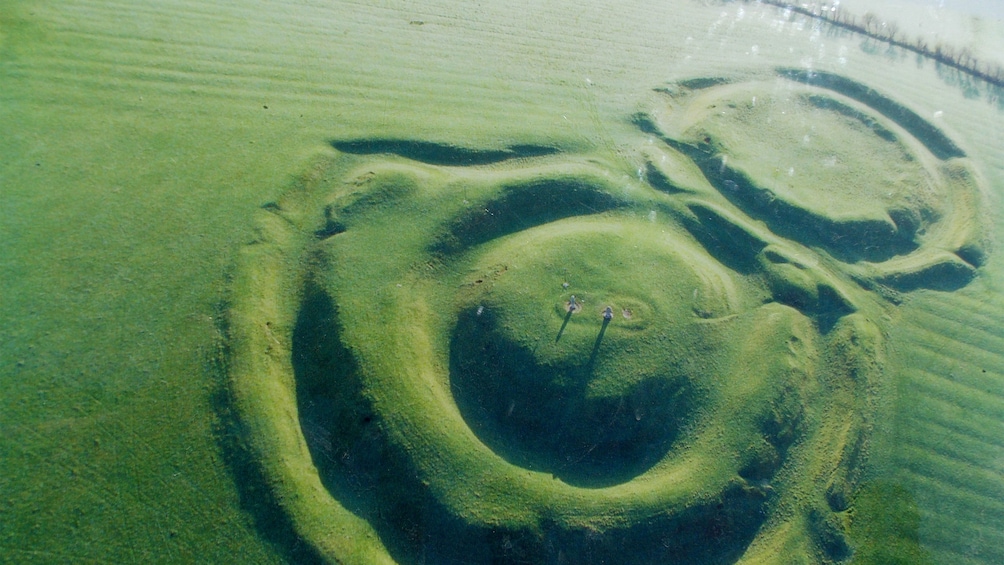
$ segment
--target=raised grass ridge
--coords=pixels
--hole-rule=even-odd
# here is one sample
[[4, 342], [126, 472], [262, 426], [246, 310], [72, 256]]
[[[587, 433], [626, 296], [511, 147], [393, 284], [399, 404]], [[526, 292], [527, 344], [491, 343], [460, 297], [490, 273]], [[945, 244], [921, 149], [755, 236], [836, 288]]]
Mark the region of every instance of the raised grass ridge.
[[[834, 80], [797, 96], [798, 112], [825, 112], [850, 135], [888, 145], [911, 180], [954, 179], [964, 191], [946, 216], [932, 197], [896, 196], [883, 212], [856, 213], [853, 189], [836, 201], [811, 201], [811, 182], [795, 187], [757, 177], [765, 172], [728, 137], [730, 110], [744, 128], [748, 84], [727, 79], [679, 85], [661, 92], [679, 105], [706, 104], [683, 119], [657, 112], [633, 116], [638, 129], [663, 143], [643, 148], [636, 177], [604, 156], [560, 156], [537, 145], [475, 150], [428, 142], [376, 139], [331, 143], [339, 152], [315, 178], [269, 208], [272, 262], [247, 265], [246, 281], [278, 279], [267, 286], [282, 299], [274, 304], [267, 291], [236, 293], [238, 359], [274, 375], [275, 410], [256, 382], [234, 401], [283, 440], [261, 439], [264, 470], [298, 533], [326, 557], [450, 563], [539, 562], [737, 562], [776, 542], [822, 562], [839, 562], [877, 547], [850, 527], [859, 499], [867, 506], [872, 429], [885, 365], [884, 316], [893, 306], [877, 289], [962, 288], [977, 272], [962, 256], [985, 260], [979, 224], [965, 224], [981, 189], [959, 157], [932, 167], [902, 136], [930, 134], [874, 97]], [[326, 537], [327, 528], [359, 532], [367, 541], [356, 548]], [[267, 344], [266, 354], [246, 359], [251, 344]], [[929, 140], [916, 146], [951, 154], [950, 148]]]
[[820, 86], [840, 93], [848, 97], [859, 101], [880, 111], [922, 141], [932, 153], [942, 160], [965, 156], [965, 152], [942, 131], [907, 107], [880, 93], [874, 89], [854, 80], [841, 75], [824, 71], [786, 68], [780, 68], [776, 70], [780, 75], [796, 81], [811, 85]]

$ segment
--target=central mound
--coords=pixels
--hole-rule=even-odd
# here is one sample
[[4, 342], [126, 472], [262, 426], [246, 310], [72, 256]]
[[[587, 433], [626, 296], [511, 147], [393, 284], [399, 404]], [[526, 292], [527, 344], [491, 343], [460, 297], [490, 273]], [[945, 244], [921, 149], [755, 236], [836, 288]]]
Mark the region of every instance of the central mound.
[[916, 115], [848, 78], [803, 78], [701, 79], [659, 88], [651, 113], [636, 115], [638, 153], [602, 150], [582, 155], [549, 151], [547, 145], [475, 148], [417, 140], [375, 139], [331, 143], [339, 152], [321, 156], [280, 198], [260, 210], [255, 239], [242, 249], [225, 329], [229, 391], [266, 491], [298, 540], [330, 562], [471, 563], [720, 563], [798, 560], [844, 562], [853, 551], [846, 534], [863, 480], [871, 476], [871, 439], [885, 387], [885, 336], [900, 293], [917, 288], [960, 289], [986, 260], [985, 187], [964, 157]]
[[[476, 291], [463, 298], [451, 340], [451, 383], [455, 399], [469, 425], [488, 446], [517, 465], [550, 472], [570, 483], [597, 487], [624, 482], [645, 471], [664, 457], [698, 403], [704, 368], [693, 363], [692, 359], [707, 359], [716, 336], [706, 317], [727, 314], [726, 281], [710, 267], [686, 255], [686, 246], [669, 235], [657, 224], [635, 221], [576, 218], [529, 230], [494, 243], [477, 258], [473, 271], [480, 281]], [[494, 278], [479, 274], [495, 272]]]

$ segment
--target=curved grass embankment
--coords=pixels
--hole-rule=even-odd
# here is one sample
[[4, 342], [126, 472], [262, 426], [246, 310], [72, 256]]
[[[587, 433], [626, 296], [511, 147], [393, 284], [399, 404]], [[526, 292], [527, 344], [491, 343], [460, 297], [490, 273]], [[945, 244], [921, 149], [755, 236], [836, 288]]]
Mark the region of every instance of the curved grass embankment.
[[[304, 542], [330, 561], [482, 563], [505, 561], [776, 563], [797, 555], [824, 561], [846, 559], [854, 550], [846, 531], [869, 457], [871, 420], [884, 391], [882, 314], [893, 305], [871, 290], [894, 283], [900, 290], [937, 285], [947, 255], [969, 267], [951, 285], [965, 284], [983, 254], [979, 224], [972, 225], [981, 191], [962, 158], [941, 159], [878, 108], [829, 90], [792, 81], [782, 74], [751, 81], [711, 80], [664, 89], [651, 114], [636, 120], [644, 132], [658, 134], [663, 146], [640, 148], [636, 156], [653, 183], [632, 177], [601, 155], [576, 156], [542, 151], [513, 160], [511, 152], [445, 147], [410, 141], [350, 140], [331, 143], [352, 150], [323, 156], [305, 180], [261, 211], [260, 238], [246, 248], [233, 293], [231, 380], [234, 400], [274, 498]], [[813, 145], [801, 132], [820, 119], [830, 125]]]
[[835, 74], [777, 69], [780, 80], [732, 84], [726, 79], [701, 81], [698, 88], [683, 86], [661, 92], [671, 100], [670, 107], [687, 104], [687, 112], [658, 112], [650, 117], [635, 117], [640, 126], [661, 136], [671, 145], [692, 158], [706, 177], [729, 202], [767, 224], [773, 233], [825, 250], [827, 255], [845, 264], [860, 279], [872, 279], [903, 291], [930, 286], [948, 290], [966, 285], [985, 261], [989, 218], [985, 209], [986, 189], [961, 149], [940, 130], [905, 107], [866, 86]]

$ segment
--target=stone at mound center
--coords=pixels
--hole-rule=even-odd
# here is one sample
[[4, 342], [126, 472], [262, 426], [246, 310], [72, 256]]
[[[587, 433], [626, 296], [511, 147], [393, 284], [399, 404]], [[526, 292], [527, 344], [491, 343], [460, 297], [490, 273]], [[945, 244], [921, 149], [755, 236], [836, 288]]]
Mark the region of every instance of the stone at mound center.
[[[487, 246], [474, 272], [490, 271], [492, 265], [508, 265], [501, 277], [462, 307], [451, 344], [451, 381], [457, 401], [470, 426], [487, 444], [521, 465], [547, 469], [569, 481], [598, 485], [626, 481], [662, 459], [695, 403], [694, 386], [705, 376], [692, 359], [706, 359], [716, 339], [714, 326], [699, 316], [729, 314], [731, 281], [719, 267], [656, 224], [634, 220], [577, 218], [530, 230]], [[617, 316], [605, 323], [601, 312], [609, 305], [616, 312], [631, 309], [632, 319]], [[564, 306], [574, 293], [580, 308], [571, 315]]]

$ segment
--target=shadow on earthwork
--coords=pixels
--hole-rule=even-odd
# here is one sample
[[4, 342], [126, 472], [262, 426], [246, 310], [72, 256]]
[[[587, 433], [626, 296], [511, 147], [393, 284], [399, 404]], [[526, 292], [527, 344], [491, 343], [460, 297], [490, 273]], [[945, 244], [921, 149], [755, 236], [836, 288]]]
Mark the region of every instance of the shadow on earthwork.
[[399, 458], [384, 442], [378, 418], [364, 395], [356, 361], [341, 340], [337, 308], [327, 293], [316, 284], [307, 283], [293, 333], [291, 357], [296, 385], [297, 405], [301, 428], [313, 462], [324, 486], [339, 503], [374, 526], [383, 542], [396, 561], [408, 563], [417, 546], [424, 544], [423, 518], [414, 514], [426, 503], [421, 490], [401, 479]]
[[209, 361], [209, 365], [216, 376], [212, 398], [212, 403], [218, 418], [214, 430], [215, 437], [226, 465], [234, 478], [241, 507], [252, 517], [257, 531], [290, 563], [321, 564], [325, 560], [308, 544], [304, 543], [296, 533], [295, 526], [287, 513], [283, 511], [270, 488], [269, 481], [250, 444], [250, 432], [233, 408], [235, 400], [228, 384], [227, 370], [231, 355], [229, 340], [228, 304], [220, 304], [214, 319], [218, 321], [218, 333], [223, 337], [220, 349]]
[[572, 364], [546, 366], [538, 363], [533, 352], [503, 336], [490, 311], [479, 314], [464, 311], [459, 317], [450, 342], [450, 383], [453, 396], [467, 424], [491, 449], [514, 465], [550, 473], [568, 483], [587, 488], [598, 488], [626, 482], [644, 472], [665, 456], [690, 412], [692, 391], [686, 378], [646, 378], [616, 396], [594, 397], [587, 393], [609, 322], [604, 322], [587, 357], [585, 353]]

